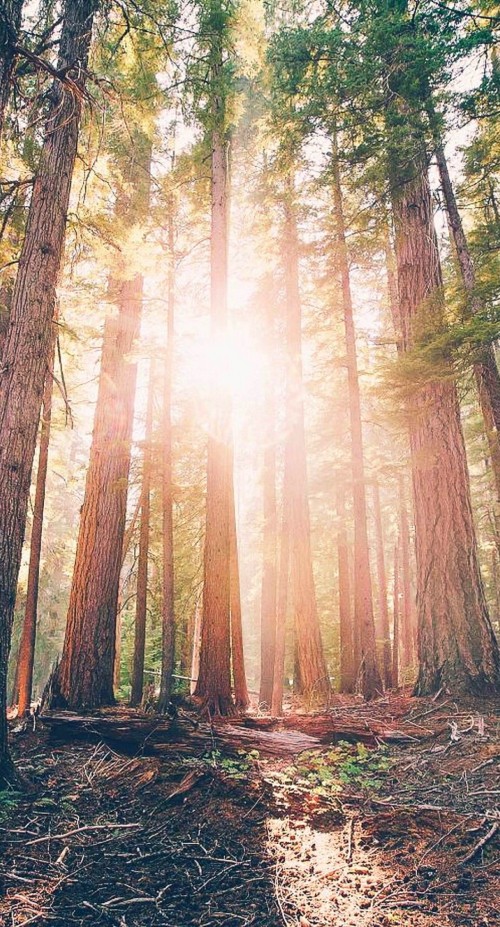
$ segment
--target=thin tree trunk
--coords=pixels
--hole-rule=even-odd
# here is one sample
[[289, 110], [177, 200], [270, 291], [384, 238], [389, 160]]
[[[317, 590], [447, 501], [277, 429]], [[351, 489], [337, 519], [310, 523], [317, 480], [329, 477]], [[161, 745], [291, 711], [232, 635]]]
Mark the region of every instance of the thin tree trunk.
[[395, 689], [399, 684], [399, 651], [400, 629], [400, 577], [399, 554], [400, 543], [399, 537], [394, 549], [394, 568], [393, 591], [393, 631], [392, 654], [392, 684]]
[[273, 684], [271, 704], [271, 712], [273, 716], [281, 716], [282, 712], [285, 663], [286, 624], [288, 605], [288, 596], [290, 565], [290, 535], [289, 490], [287, 484], [290, 478], [290, 467], [285, 450], [285, 464], [283, 482], [283, 504], [280, 545], [276, 624], [275, 656], [273, 676]]
[[356, 678], [353, 627], [353, 618], [351, 606], [351, 588], [349, 562], [349, 550], [345, 520], [345, 493], [343, 488], [337, 490], [337, 517], [339, 521], [337, 536], [338, 575], [339, 615], [340, 669], [340, 692], [345, 693], [351, 693], [355, 692]]
[[410, 537], [404, 478], [402, 474], [399, 474], [398, 481], [399, 505], [399, 523], [401, 558], [402, 598], [401, 621], [401, 632], [402, 660], [404, 667], [413, 666], [415, 655], [414, 648], [413, 617], [411, 584], [410, 555]]
[[17, 583], [21, 559], [31, 478], [45, 378], [49, 361], [57, 283], [62, 255], [72, 176], [76, 155], [81, 108], [81, 93], [85, 79], [95, 0], [66, 0], [58, 67], [69, 68], [79, 93], [72, 93], [58, 81], [54, 83], [37, 178], [34, 185], [15, 287], [13, 292], [9, 328], [4, 349], [0, 383], [0, 783], [12, 777], [13, 770], [8, 751], [6, 717], [6, 678]]
[[230, 597], [232, 662], [235, 704], [237, 708], [245, 710], [249, 704], [249, 698], [245, 671], [243, 637], [240, 582], [236, 518], [233, 480], [231, 478], [230, 545]]
[[291, 493], [288, 508], [290, 515], [290, 562], [297, 661], [299, 670], [301, 693], [310, 699], [325, 699], [330, 691], [330, 681], [324, 656], [317, 607], [312, 562], [303, 401], [301, 310], [298, 269], [298, 241], [294, 199], [293, 180], [288, 176], [284, 205], [285, 224], [284, 229], [283, 254], [285, 273], [286, 311], [286, 345], [288, 366], [286, 392], [286, 441], [290, 478], [285, 487]]
[[[435, 692], [445, 684], [452, 693], [468, 692], [485, 693], [497, 690], [500, 684], [500, 657], [488, 614], [479, 569], [465, 450], [457, 391], [451, 363], [444, 362], [446, 372], [415, 386], [409, 404], [417, 564], [417, 600], [419, 616], [419, 645], [420, 667], [417, 691], [420, 695]], [[433, 221], [431, 195], [424, 151], [416, 152], [412, 141], [411, 173], [406, 162], [405, 146], [390, 149], [390, 175], [394, 214], [399, 296], [404, 352], [418, 348], [419, 342], [441, 328], [443, 317], [443, 293], [439, 255]], [[399, 121], [401, 102], [398, 96], [392, 102]]]
[[382, 663], [384, 683], [386, 688], [392, 688], [392, 665], [387, 586], [387, 580], [385, 562], [384, 539], [379, 486], [377, 479], [373, 485], [373, 493], [375, 524], [378, 584], [379, 614], [379, 636], [382, 646]]
[[191, 668], [191, 675], [190, 694], [193, 695], [195, 693], [199, 672], [200, 653], [201, 643], [202, 609], [202, 603], [200, 599], [196, 604], [193, 637], [192, 659]]
[[262, 551], [263, 555], [261, 597], [261, 640], [260, 661], [261, 667], [259, 701], [261, 707], [270, 709], [272, 700], [276, 639], [277, 584], [277, 514], [276, 481], [276, 410], [274, 384], [274, 321], [270, 302], [268, 305], [265, 329], [270, 360], [269, 368], [266, 373], [265, 384], [264, 412], [265, 418], [262, 482], [263, 494], [263, 520]]
[[345, 332], [351, 438], [351, 466], [353, 482], [354, 531], [354, 636], [356, 669], [360, 689], [365, 698], [372, 698], [382, 689], [382, 683], [377, 665], [374, 616], [367, 525], [367, 514], [360, 393], [355, 332], [348, 256], [345, 235], [345, 225], [336, 133], [334, 133], [332, 154], [333, 200], [337, 234], [336, 243], [342, 287]]
[[146, 415], [145, 436], [141, 493], [141, 517], [137, 574], [136, 603], [134, 646], [131, 692], [131, 705], [136, 706], [140, 704], [143, 694], [145, 645], [146, 639], [147, 600], [148, 584], [148, 564], [150, 529], [150, 505], [152, 454], [153, 417], [154, 403], [154, 364], [151, 363]]
[[163, 410], [164, 433], [163, 440], [162, 503], [163, 552], [162, 573], [162, 660], [158, 709], [162, 712], [166, 711], [170, 700], [175, 657], [175, 612], [174, 587], [173, 496], [172, 423], [171, 416], [174, 351], [175, 281], [174, 203], [174, 198], [172, 194], [169, 199], [168, 220], [168, 252], [166, 357], [164, 379]]
[[47, 371], [42, 408], [42, 421], [40, 435], [40, 441], [31, 537], [25, 613], [18, 657], [17, 696], [18, 714], [22, 717], [30, 707], [31, 702], [36, 635], [38, 595], [44, 512], [50, 440], [52, 405], [54, 358], [56, 339], [56, 326], [54, 323], [50, 365]]
[[[114, 703], [113, 674], [115, 654], [116, 620], [126, 515], [137, 368], [137, 364], [129, 359], [139, 333], [144, 283], [140, 275], [131, 276], [124, 259], [120, 258], [117, 270], [109, 278], [109, 296], [118, 309], [117, 315], [106, 319], [94, 426], [69, 603], [65, 638], [55, 691], [68, 708], [94, 708]], [[124, 187], [117, 199], [116, 210], [119, 216], [127, 215], [133, 208], [135, 216], [143, 216], [149, 203], [151, 143], [139, 132], [134, 140], [133, 154], [124, 171]]]
[[[450, 227], [453, 238], [458, 265], [464, 289], [467, 295], [469, 315], [473, 316], [484, 311], [484, 302], [477, 290], [476, 273], [461, 220], [442, 142], [436, 122], [436, 114], [430, 101], [428, 111], [435, 143], [435, 154]], [[497, 365], [493, 345], [486, 344], [481, 347], [480, 356], [474, 363], [473, 368], [489, 449], [496, 490], [497, 502], [500, 501], [500, 376]]]
[[[276, 639], [277, 582], [277, 540], [276, 533], [277, 523], [276, 500], [276, 470], [275, 445], [266, 443], [264, 450], [263, 485], [264, 508], [262, 585], [261, 594], [261, 673], [259, 699], [261, 707], [269, 709], [271, 705], [273, 686]], [[267, 414], [271, 414], [267, 405]]]

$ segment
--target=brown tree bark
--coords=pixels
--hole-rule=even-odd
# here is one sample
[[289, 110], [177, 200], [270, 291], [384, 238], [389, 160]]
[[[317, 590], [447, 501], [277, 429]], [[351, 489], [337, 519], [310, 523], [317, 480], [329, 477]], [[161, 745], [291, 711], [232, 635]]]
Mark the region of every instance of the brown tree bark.
[[148, 578], [148, 565], [150, 526], [150, 505], [154, 398], [154, 364], [151, 363], [146, 415], [141, 494], [141, 516], [137, 573], [136, 603], [133, 662], [130, 704], [135, 707], [140, 704], [143, 694], [144, 664], [146, 632]]
[[288, 175], [284, 200], [284, 222], [283, 255], [285, 273], [287, 374], [286, 393], [286, 450], [290, 477], [283, 486], [289, 493], [289, 500], [286, 504], [289, 513], [290, 563], [297, 662], [299, 671], [301, 692], [309, 699], [324, 699], [330, 693], [330, 681], [324, 656], [318, 616], [312, 563], [303, 399], [301, 309], [298, 268], [299, 252], [294, 198], [293, 179]]
[[399, 652], [400, 630], [400, 576], [399, 553], [400, 544], [399, 537], [394, 549], [394, 567], [393, 590], [393, 630], [392, 653], [392, 684], [395, 689], [399, 684]]
[[42, 405], [42, 418], [32, 526], [25, 612], [22, 633], [19, 648], [17, 674], [17, 695], [18, 715], [23, 716], [29, 710], [31, 702], [36, 636], [38, 594], [43, 525], [51, 425], [53, 384], [54, 358], [56, 339], [56, 325], [54, 319], [50, 363], [47, 372]]
[[281, 716], [283, 703], [283, 689], [285, 664], [286, 624], [288, 605], [288, 596], [290, 565], [290, 492], [288, 486], [290, 478], [290, 464], [288, 458], [291, 449], [285, 449], [285, 459], [283, 485], [282, 519], [281, 524], [276, 623], [276, 631], [271, 712], [273, 716]]
[[387, 579], [385, 561], [384, 538], [379, 485], [376, 479], [373, 484], [374, 519], [375, 523], [379, 607], [379, 628], [378, 637], [381, 643], [382, 655], [382, 665], [385, 688], [392, 688], [392, 662], [388, 604]]
[[[116, 316], [108, 317], [105, 324], [101, 366], [93, 433], [69, 604], [63, 653], [58, 672], [58, 685], [61, 699], [69, 708], [93, 708], [114, 703], [113, 682], [116, 620], [125, 526], [137, 366], [128, 358], [139, 332], [142, 303], [143, 280], [139, 274], [129, 278], [129, 270], [121, 257], [109, 283], [109, 294], [118, 311]], [[116, 210], [121, 217], [133, 208], [141, 212], [147, 208], [150, 187], [149, 170], [151, 147], [147, 139], [137, 136], [133, 156], [125, 171], [127, 186], [117, 199]]]
[[162, 498], [163, 557], [162, 564], [162, 657], [158, 711], [165, 712], [170, 701], [175, 655], [175, 612], [174, 587], [173, 493], [172, 426], [171, 412], [174, 353], [175, 287], [175, 238], [174, 219], [175, 201], [171, 194], [168, 205], [168, 242], [166, 354], [164, 378], [163, 407], [163, 423]]
[[399, 507], [399, 523], [402, 597], [402, 605], [400, 617], [400, 636], [402, 664], [406, 667], [412, 666], [415, 660], [415, 636], [413, 626], [413, 616], [411, 582], [410, 555], [410, 536], [404, 477], [403, 474], [399, 474], [398, 481]]
[[75, 84], [75, 92], [71, 92], [57, 80], [54, 84], [37, 178], [34, 185], [24, 240], [12, 299], [9, 329], [4, 348], [0, 385], [0, 783], [14, 774], [8, 752], [6, 718], [6, 677], [17, 582], [21, 559], [31, 478], [45, 378], [49, 361], [57, 283], [63, 248], [70, 191], [77, 146], [81, 107], [81, 95], [85, 78], [95, 0], [66, 0], [59, 56], [59, 68], [68, 68]]
[[[277, 583], [277, 510], [276, 487], [275, 401], [273, 375], [274, 371], [270, 369], [266, 377], [264, 410], [265, 418], [262, 480], [263, 494], [263, 522], [262, 549], [263, 555], [261, 597], [261, 667], [259, 701], [261, 707], [270, 709], [272, 700], [276, 641]], [[266, 331], [269, 337], [272, 330], [272, 320], [268, 320]], [[268, 342], [268, 350], [272, 353], [272, 337]]]
[[[222, 378], [218, 378], [216, 373], [213, 392], [211, 423], [208, 441], [203, 597], [203, 613], [199, 673], [195, 695], [202, 699], [209, 714], [230, 714], [234, 709], [231, 688], [230, 607], [230, 444], [231, 440], [230, 413], [230, 399]], [[224, 126], [224, 99], [216, 91], [213, 101], [213, 115], [211, 169], [211, 329], [214, 342], [224, 338], [227, 328], [227, 319], [228, 149]], [[211, 80], [216, 89], [221, 79], [222, 63], [222, 35], [218, 32], [213, 38]]]
[[[430, 102], [428, 108], [435, 143], [435, 155], [448, 218], [463, 286], [467, 297], [467, 309], [469, 315], [473, 316], [484, 311], [484, 302], [477, 290], [475, 267], [471, 256], [457, 204], [444, 149], [436, 121], [436, 115]], [[497, 502], [500, 502], [500, 376], [492, 344], [486, 344], [481, 347], [479, 358], [472, 365], [489, 448], [492, 469], [495, 483]]]
[[343, 488], [338, 488], [337, 493], [337, 515], [339, 522], [337, 536], [338, 577], [339, 613], [340, 670], [340, 692], [345, 693], [354, 693], [356, 684], [356, 672], [354, 646], [353, 623], [351, 604], [351, 588], [349, 562], [349, 550], [345, 520], [345, 493]]
[[231, 649], [235, 706], [241, 710], [245, 710], [250, 703], [246, 679], [244, 656], [240, 584], [237, 531], [234, 492], [234, 483], [232, 477], [233, 464], [231, 458], [230, 469], [231, 480], [230, 523], [230, 604], [231, 638]]
[[353, 485], [354, 529], [354, 629], [355, 663], [359, 689], [366, 698], [371, 698], [381, 691], [382, 685], [376, 657], [375, 628], [367, 526], [367, 514], [360, 393], [352, 298], [350, 283], [349, 261], [345, 235], [345, 224], [337, 141], [334, 131], [332, 153], [333, 201], [336, 229], [336, 247], [342, 290], [346, 345], [346, 356], [351, 437], [351, 465]]
[[202, 607], [202, 601], [197, 601], [195, 609], [192, 654], [191, 669], [191, 676], [190, 693], [192, 696], [195, 692], [199, 673], [199, 663], [201, 644]]
[[[420, 695], [434, 692], [444, 685], [453, 693], [469, 692], [484, 693], [498, 690], [500, 683], [500, 658], [488, 614], [479, 569], [465, 450], [457, 391], [451, 363], [444, 358], [439, 375], [415, 386], [409, 405], [416, 541], [420, 671], [416, 690]], [[433, 220], [431, 196], [425, 153], [412, 143], [412, 157], [409, 168], [406, 146], [391, 147], [389, 154], [403, 347], [404, 352], [411, 351], [441, 327], [443, 319], [443, 294], [440, 262]], [[399, 121], [401, 104], [399, 96], [394, 96], [389, 116]]]

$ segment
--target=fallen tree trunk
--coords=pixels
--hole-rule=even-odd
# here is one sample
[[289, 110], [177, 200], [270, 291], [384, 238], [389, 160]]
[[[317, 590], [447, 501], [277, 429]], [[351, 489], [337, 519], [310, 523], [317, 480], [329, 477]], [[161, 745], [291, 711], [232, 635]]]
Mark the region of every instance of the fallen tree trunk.
[[232, 753], [256, 750], [262, 755], [282, 757], [296, 755], [305, 750], [321, 748], [319, 740], [304, 733], [293, 731], [260, 731], [222, 722], [212, 725], [176, 718], [170, 720], [163, 717], [111, 713], [85, 716], [64, 712], [45, 713], [40, 719], [50, 730], [55, 737], [66, 741], [71, 739], [100, 740], [129, 751], [148, 753], [157, 753], [172, 750], [189, 754], [219, 749]]
[[230, 753], [255, 750], [264, 756], [286, 757], [296, 755], [306, 750], [317, 749], [343, 741], [374, 746], [381, 742], [400, 744], [415, 743], [433, 735], [433, 731], [418, 730], [416, 725], [407, 728], [403, 719], [399, 720], [397, 728], [390, 728], [382, 720], [326, 715], [295, 715], [279, 719], [245, 716], [237, 723], [219, 719], [211, 724], [201, 722], [187, 714], [173, 718], [144, 714], [126, 709], [117, 709], [89, 715], [80, 715], [66, 711], [43, 713], [41, 720], [57, 738], [68, 741], [72, 739], [101, 740], [128, 752], [161, 753], [170, 750], [190, 754], [220, 749]]

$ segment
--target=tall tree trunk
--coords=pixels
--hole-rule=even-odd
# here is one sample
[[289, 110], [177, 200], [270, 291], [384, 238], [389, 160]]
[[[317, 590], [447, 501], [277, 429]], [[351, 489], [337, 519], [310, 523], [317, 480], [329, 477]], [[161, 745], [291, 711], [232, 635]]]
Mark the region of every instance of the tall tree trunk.
[[414, 644], [413, 617], [411, 585], [410, 552], [410, 537], [404, 478], [403, 474], [399, 474], [398, 481], [399, 507], [399, 521], [402, 593], [402, 607], [400, 615], [400, 619], [402, 662], [405, 667], [411, 666], [414, 662], [415, 655]]
[[194, 695], [198, 678], [199, 672], [200, 653], [201, 645], [202, 608], [202, 603], [200, 599], [196, 604], [193, 637], [192, 657], [191, 668], [191, 673], [190, 694]]
[[[475, 270], [459, 212], [443, 146], [436, 123], [436, 115], [430, 103], [429, 112], [435, 143], [435, 153], [445, 204], [463, 286], [467, 297], [469, 314], [473, 316], [484, 311], [484, 302], [477, 290]], [[497, 502], [500, 502], [500, 376], [497, 365], [493, 345], [485, 344], [481, 349], [479, 358], [474, 362], [473, 368], [489, 449], [492, 469], [495, 483]]]
[[[144, 282], [139, 274], [129, 278], [129, 270], [122, 257], [109, 282], [109, 294], [118, 311], [116, 316], [108, 317], [105, 323], [101, 366], [92, 440], [69, 603], [65, 638], [62, 657], [58, 672], [58, 687], [62, 702], [70, 708], [93, 708], [114, 703], [113, 682], [116, 621], [127, 503], [137, 366], [128, 358], [139, 332]], [[147, 208], [150, 187], [149, 168], [151, 153], [150, 141], [141, 136], [136, 137], [132, 162], [127, 166], [126, 179], [130, 190], [121, 193], [116, 205], [117, 212], [121, 217], [133, 208], [141, 213]]]
[[63, 248], [72, 176], [76, 155], [81, 107], [81, 93], [86, 73], [95, 0], [67, 0], [60, 43], [59, 68], [69, 68], [79, 92], [71, 92], [57, 80], [54, 85], [38, 173], [33, 190], [25, 236], [12, 298], [9, 328], [4, 349], [0, 383], [0, 782], [12, 776], [12, 767], [8, 751], [6, 717], [6, 678], [17, 582], [21, 559], [31, 478], [45, 378], [49, 362], [57, 283]]
[[[231, 471], [230, 530], [230, 597], [231, 639], [232, 662], [235, 704], [237, 708], [245, 710], [249, 704], [249, 698], [245, 672], [243, 638], [240, 581], [236, 519], [234, 491], [234, 484]], [[233, 469], [232, 459], [229, 470]]]
[[382, 689], [382, 683], [377, 665], [374, 616], [367, 525], [367, 514], [360, 393], [355, 332], [348, 255], [345, 236], [345, 225], [336, 133], [334, 131], [332, 157], [333, 199], [336, 228], [336, 244], [342, 288], [345, 331], [351, 441], [351, 465], [353, 485], [354, 532], [354, 635], [356, 670], [360, 689], [365, 698], [372, 698]]
[[[468, 692], [485, 693], [497, 690], [500, 684], [500, 658], [488, 614], [479, 569], [465, 450], [457, 391], [451, 363], [444, 362], [446, 372], [415, 386], [409, 405], [416, 541], [420, 671], [416, 690], [420, 695], [435, 692], [445, 684], [452, 693]], [[443, 319], [443, 294], [440, 262], [433, 220], [431, 196], [425, 153], [415, 149], [413, 140], [411, 166], [409, 170], [405, 145], [392, 146], [389, 153], [391, 189], [394, 213], [399, 297], [404, 352], [414, 349], [430, 334], [440, 329]], [[399, 124], [401, 102], [397, 96], [391, 102], [396, 111], [388, 114]]]
[[399, 684], [399, 652], [400, 630], [400, 574], [399, 555], [400, 543], [399, 537], [394, 549], [394, 567], [393, 590], [393, 631], [392, 654], [392, 684], [395, 689]]
[[269, 303], [265, 328], [270, 359], [269, 369], [266, 371], [264, 409], [265, 420], [262, 480], [263, 494], [263, 523], [262, 546], [263, 555], [261, 597], [261, 638], [260, 663], [261, 667], [259, 701], [261, 707], [270, 709], [272, 700], [276, 638], [277, 582], [277, 510], [276, 487], [276, 413], [274, 383], [274, 320]]
[[31, 702], [36, 634], [38, 595], [42, 538], [50, 439], [52, 406], [54, 357], [56, 340], [56, 327], [54, 323], [49, 370], [47, 372], [42, 407], [42, 421], [40, 435], [39, 452], [32, 526], [25, 612], [22, 632], [19, 649], [17, 683], [18, 696], [17, 700], [19, 716], [23, 716], [30, 707]]
[[349, 564], [349, 550], [345, 520], [345, 493], [343, 487], [337, 490], [337, 499], [336, 503], [338, 523], [337, 542], [338, 570], [339, 620], [340, 660], [340, 692], [345, 693], [354, 693], [356, 684], [356, 672], [354, 646], [353, 623], [351, 604], [351, 588]]
[[163, 422], [162, 501], [163, 554], [162, 569], [162, 658], [158, 710], [165, 712], [170, 701], [175, 655], [175, 613], [174, 588], [173, 494], [172, 427], [172, 394], [174, 351], [175, 281], [174, 199], [173, 194], [169, 197], [168, 212], [168, 252], [166, 356], [164, 378], [163, 409]]
[[141, 493], [141, 517], [137, 574], [136, 606], [132, 679], [131, 690], [131, 705], [136, 706], [140, 704], [143, 695], [144, 665], [146, 632], [148, 578], [148, 565], [150, 526], [150, 505], [154, 396], [154, 364], [151, 364], [147, 403]]
[[276, 624], [275, 654], [271, 706], [271, 712], [273, 716], [281, 716], [283, 703], [283, 691], [285, 664], [286, 628], [290, 566], [290, 548], [291, 544], [290, 529], [290, 493], [288, 484], [291, 477], [289, 456], [291, 448], [285, 448], [285, 465], [284, 463], [282, 514], [279, 563]]
[[287, 375], [286, 394], [286, 440], [290, 479], [285, 487], [290, 493], [288, 508], [290, 515], [290, 562], [297, 661], [299, 670], [301, 691], [307, 698], [324, 699], [330, 691], [329, 677], [323, 651], [317, 608], [312, 561], [305, 438], [303, 398], [301, 310], [298, 269], [298, 241], [294, 199], [293, 181], [289, 176], [284, 201], [284, 228], [283, 257], [285, 270]]
[[12, 79], [16, 60], [16, 47], [21, 27], [23, 0], [4, 0], [0, 9], [0, 143], [2, 138], [8, 101], [10, 96]]
[[387, 580], [385, 562], [384, 539], [379, 485], [376, 479], [373, 485], [373, 495], [375, 523], [378, 583], [379, 615], [379, 636], [382, 646], [382, 664], [385, 687], [389, 689], [392, 685], [392, 665], [387, 586]]
[[[212, 403], [211, 428], [208, 441], [203, 600], [203, 614], [199, 674], [195, 694], [202, 698], [209, 714], [231, 714], [234, 707], [231, 690], [230, 605], [230, 492], [231, 488], [230, 465], [230, 398], [222, 377], [217, 378], [217, 370]], [[221, 123], [221, 115], [224, 109], [222, 98], [214, 99], [214, 127], [212, 131], [211, 190], [211, 330], [214, 343], [224, 339], [227, 329], [227, 225], [228, 149]], [[215, 85], [220, 78], [222, 63], [222, 50], [217, 48], [213, 76]]]

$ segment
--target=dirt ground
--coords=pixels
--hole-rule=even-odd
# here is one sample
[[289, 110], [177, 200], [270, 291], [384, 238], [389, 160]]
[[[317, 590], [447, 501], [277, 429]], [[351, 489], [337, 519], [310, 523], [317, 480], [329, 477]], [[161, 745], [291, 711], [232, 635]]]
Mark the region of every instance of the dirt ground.
[[[331, 743], [299, 755], [265, 758], [253, 752], [226, 753], [215, 736], [211, 748], [189, 755], [176, 747], [150, 757], [145, 743], [136, 755], [125, 755], [104, 742], [61, 742], [43, 726], [11, 734], [18, 766], [34, 785], [30, 794], [3, 793], [0, 799], [0, 924], [12, 927], [28, 925], [101, 925], [105, 927], [188, 927], [295, 925], [299, 927], [455, 927], [500, 925], [500, 774], [500, 707], [489, 702], [458, 703], [444, 696], [436, 701], [389, 696], [369, 705], [345, 698], [333, 703], [328, 714], [333, 731], [351, 722], [354, 730], [384, 729], [394, 736], [377, 736], [375, 745], [331, 737]], [[286, 719], [286, 729], [316, 729], [319, 719], [297, 715]]]

